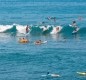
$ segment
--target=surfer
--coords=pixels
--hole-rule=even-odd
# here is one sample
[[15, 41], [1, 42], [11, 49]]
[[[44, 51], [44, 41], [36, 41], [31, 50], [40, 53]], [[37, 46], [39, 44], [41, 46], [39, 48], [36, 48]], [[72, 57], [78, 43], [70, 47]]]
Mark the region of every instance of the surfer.
[[27, 25], [26, 29], [26, 33], [30, 32], [29, 31], [29, 26]]
[[72, 24], [72, 26], [76, 27], [76, 21], [73, 21]]
[[44, 75], [41, 76], [44, 77], [50, 77], [55, 78], [60, 77], [60, 75], [53, 73], [55, 74], [53, 74], [49, 72], [48, 72]]
[[56, 30], [57, 32], [59, 29], [59, 27], [57, 27]]
[[56, 17], [52, 17], [51, 19], [55, 22], [56, 22]]
[[45, 19], [52, 20], [55, 22], [56, 22], [56, 17], [48, 17]]
[[47, 72], [47, 76], [48, 75], [51, 73]]
[[80, 15], [78, 19], [79, 20], [80, 20], [81, 22], [82, 18]]
[[29, 42], [29, 40], [25, 38], [19, 38], [19, 42], [21, 43], [25, 43]]
[[48, 72], [47, 71], [47, 76], [54, 77], [59, 77], [61, 75], [55, 74], [51, 74]]
[[73, 32], [71, 33], [77, 33], [77, 32], [79, 29], [76, 23], [76, 21], [73, 21], [72, 24], [73, 27], [75, 28]]
[[35, 40], [35, 44], [41, 44], [43, 42], [41, 40], [37, 40], [36, 42]]
[[51, 17], [47, 17], [48, 20], [51, 20]]

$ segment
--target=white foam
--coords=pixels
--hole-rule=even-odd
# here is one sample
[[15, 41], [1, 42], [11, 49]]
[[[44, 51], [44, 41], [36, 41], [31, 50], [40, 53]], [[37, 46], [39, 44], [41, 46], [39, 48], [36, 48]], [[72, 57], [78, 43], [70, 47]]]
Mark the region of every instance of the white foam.
[[16, 29], [17, 29], [19, 33], [24, 33], [25, 35], [26, 31], [26, 26], [20, 25], [16, 25]]
[[[26, 34], [26, 26], [28, 25], [24, 25], [14, 24], [12, 25], [0, 25], [0, 32], [3, 32], [7, 30], [13, 28], [11, 27], [16, 26], [16, 28], [19, 34], [20, 33]], [[30, 32], [30, 28], [28, 28], [29, 30], [29, 34]]]
[[12, 25], [0, 25], [0, 32], [3, 32], [7, 30], [8, 29], [12, 28], [14, 26]]
[[[62, 27], [60, 26], [55, 26], [57, 27], [53, 27], [53, 29], [50, 34], [56, 34], [61, 31]], [[58, 27], [58, 31], [57, 29]]]
[[[27, 34], [26, 33], [26, 26], [28, 25], [16, 25], [16, 28], [19, 33]], [[29, 30], [30, 32], [30, 29]]]
[[44, 27], [46, 26], [41, 26], [40, 28], [44, 30], [42, 31], [50, 30], [48, 29], [52, 26], [47, 25], [49, 26]]

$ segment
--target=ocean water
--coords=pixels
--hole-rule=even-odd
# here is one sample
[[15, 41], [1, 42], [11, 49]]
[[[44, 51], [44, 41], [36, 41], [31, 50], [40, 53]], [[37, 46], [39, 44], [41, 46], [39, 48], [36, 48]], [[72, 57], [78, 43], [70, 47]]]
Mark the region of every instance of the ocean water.
[[[0, 80], [86, 80], [86, 76], [83, 76], [76, 73], [78, 72], [86, 72], [86, 24], [86, 1], [84, 0], [0, 0]], [[74, 20], [76, 21], [79, 28], [79, 30], [76, 34], [72, 34], [73, 30], [74, 32], [74, 27], [72, 27], [68, 24], [72, 24], [73, 19]], [[20, 37], [24, 37], [30, 40], [30, 42], [28, 43], [19, 43], [18, 41]], [[59, 77], [47, 77], [41, 76], [47, 74], [48, 71], [52, 74], [58, 74], [61, 76]], [[43, 41], [47, 41], [47, 43], [39, 45], [35, 45], [34, 42], [35, 41], [40, 39]], [[26, 35], [25, 31], [26, 25], [30, 25], [30, 31], [28, 35]], [[52, 20], [48, 20], [47, 17], [56, 17], [56, 22]], [[59, 27], [60, 31], [56, 33], [56, 27]], [[45, 22], [44, 25], [40, 23]]]

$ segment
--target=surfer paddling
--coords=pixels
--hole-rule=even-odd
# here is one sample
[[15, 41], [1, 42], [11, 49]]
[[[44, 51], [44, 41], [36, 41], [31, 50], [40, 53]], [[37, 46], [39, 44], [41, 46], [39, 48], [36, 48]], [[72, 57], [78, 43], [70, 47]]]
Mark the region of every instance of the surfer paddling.
[[48, 42], [46, 41], [38, 40], [33, 43], [37, 45], [43, 44]]
[[60, 75], [54, 73], [54, 74], [49, 73], [48, 71], [46, 75], [42, 75], [42, 77], [52, 77], [53, 78], [60, 77]]
[[34, 42], [34, 43], [39, 45], [43, 43], [42, 42], [41, 40], [38, 40]]
[[28, 39], [24, 38], [19, 38], [19, 42], [22, 43], [28, 43], [30, 41]]

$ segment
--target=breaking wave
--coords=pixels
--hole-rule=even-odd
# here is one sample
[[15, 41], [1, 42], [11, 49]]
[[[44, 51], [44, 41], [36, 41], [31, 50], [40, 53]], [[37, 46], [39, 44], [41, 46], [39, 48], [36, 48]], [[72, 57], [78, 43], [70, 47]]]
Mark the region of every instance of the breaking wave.
[[[33, 35], [38, 34], [51, 34], [51, 35], [59, 33], [70, 34], [75, 30], [75, 27], [71, 27], [70, 25], [66, 25], [65, 27], [65, 25], [61, 26], [58, 25], [58, 26], [51, 25], [43, 26], [31, 25], [29, 28], [29, 33]], [[15, 33], [26, 34], [26, 26], [28, 25], [24, 25], [15, 24], [11, 25], [0, 25], [0, 33]], [[80, 28], [77, 32], [79, 34], [86, 34], [86, 28], [84, 27]]]

